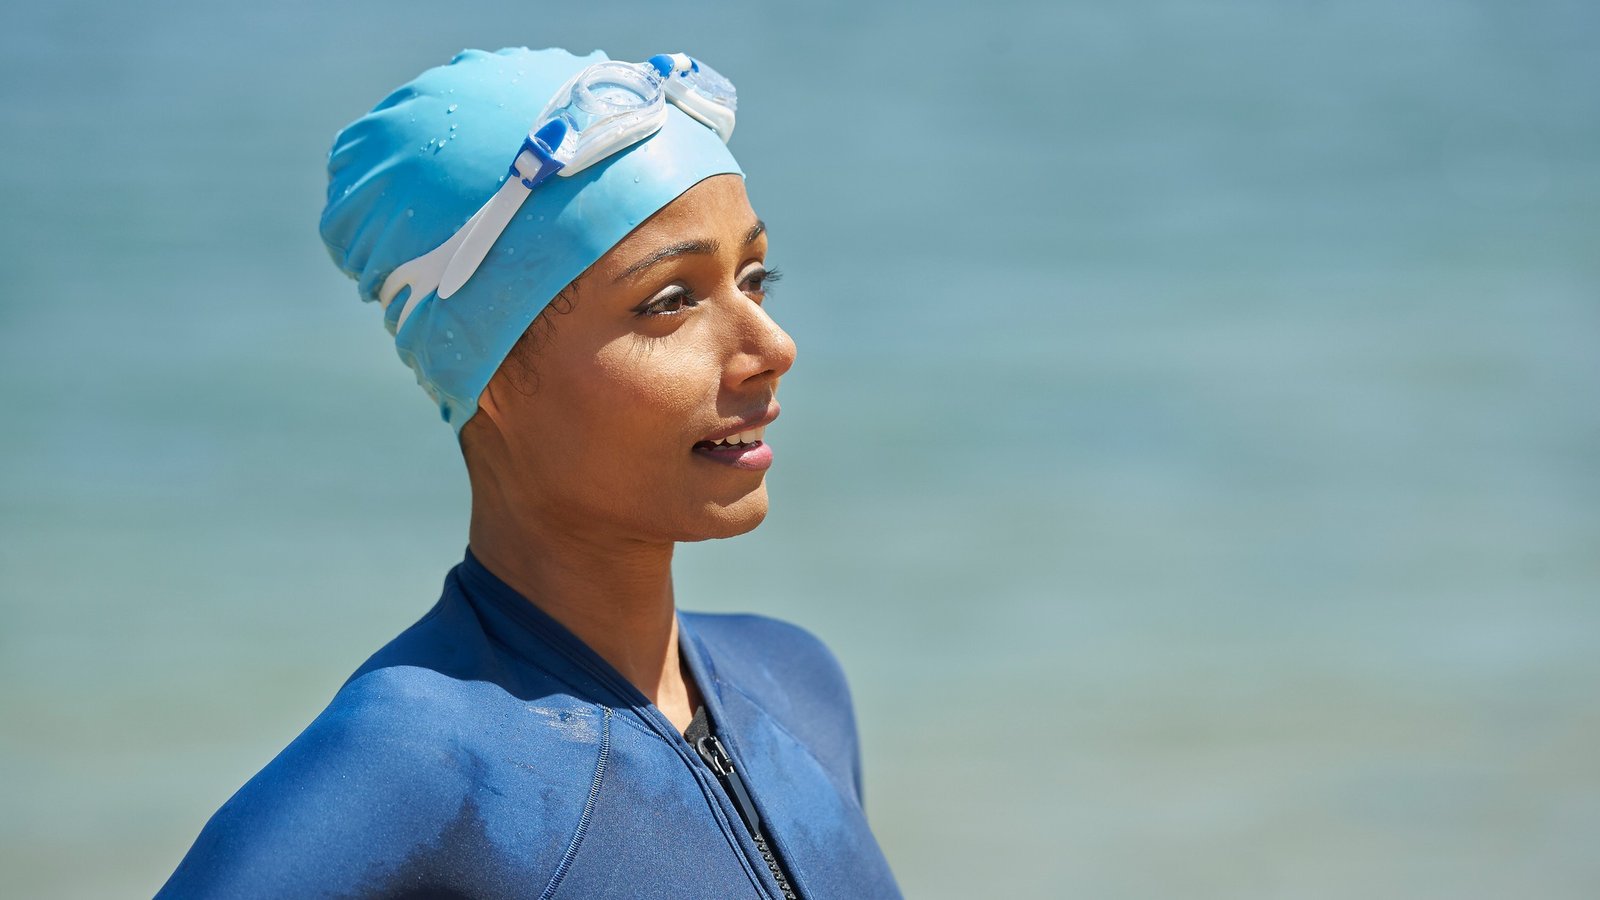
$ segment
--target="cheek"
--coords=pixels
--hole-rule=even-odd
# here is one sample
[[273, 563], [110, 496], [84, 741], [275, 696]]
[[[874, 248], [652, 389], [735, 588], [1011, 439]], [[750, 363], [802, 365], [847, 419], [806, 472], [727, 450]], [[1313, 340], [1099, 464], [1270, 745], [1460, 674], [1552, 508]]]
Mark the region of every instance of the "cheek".
[[687, 459], [696, 428], [716, 416], [717, 369], [703, 355], [659, 343], [645, 344], [630, 336], [607, 345], [574, 371], [579, 376], [563, 387], [572, 405], [569, 420], [575, 448], [589, 460], [643, 471], [653, 468], [651, 460], [667, 455], [678, 464]]

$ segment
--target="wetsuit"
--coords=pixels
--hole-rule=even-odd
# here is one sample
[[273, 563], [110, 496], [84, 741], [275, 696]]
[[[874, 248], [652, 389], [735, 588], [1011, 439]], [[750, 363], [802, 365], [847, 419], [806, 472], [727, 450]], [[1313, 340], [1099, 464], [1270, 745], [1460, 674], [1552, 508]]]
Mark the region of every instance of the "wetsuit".
[[361, 666], [312, 724], [215, 814], [158, 897], [667, 898], [784, 898], [780, 881], [805, 900], [869, 900], [901, 896], [863, 815], [858, 741], [845, 680], [833, 656], [816, 638], [794, 626], [763, 617], [679, 613], [680, 647], [714, 727], [714, 744], [692, 747], [660, 711], [589, 647], [467, 555], [449, 574], [437, 606]]

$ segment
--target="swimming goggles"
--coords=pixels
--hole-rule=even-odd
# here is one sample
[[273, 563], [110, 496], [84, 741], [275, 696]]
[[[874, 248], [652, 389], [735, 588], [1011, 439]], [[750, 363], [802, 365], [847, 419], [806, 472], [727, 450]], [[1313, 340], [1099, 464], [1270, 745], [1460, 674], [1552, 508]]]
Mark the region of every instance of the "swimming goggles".
[[411, 289], [396, 325], [397, 329], [420, 300], [432, 291], [442, 300], [454, 294], [472, 277], [531, 191], [553, 175], [570, 176], [656, 133], [667, 120], [667, 101], [716, 132], [726, 144], [735, 125], [736, 91], [729, 81], [709, 67], [682, 53], [654, 55], [645, 63], [606, 61], [586, 67], [558, 90], [538, 118], [513, 161], [502, 187], [451, 237], [435, 249], [396, 268], [383, 283], [378, 298], [385, 309], [406, 286]]

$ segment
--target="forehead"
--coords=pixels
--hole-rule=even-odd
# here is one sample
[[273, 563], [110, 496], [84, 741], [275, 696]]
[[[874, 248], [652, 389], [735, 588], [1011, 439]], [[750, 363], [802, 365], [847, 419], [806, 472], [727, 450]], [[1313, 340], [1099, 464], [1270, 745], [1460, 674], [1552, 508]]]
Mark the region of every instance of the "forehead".
[[683, 240], [704, 239], [741, 244], [745, 236], [759, 220], [747, 199], [743, 177], [725, 173], [702, 180], [653, 215], [621, 241], [610, 255], [631, 259]]

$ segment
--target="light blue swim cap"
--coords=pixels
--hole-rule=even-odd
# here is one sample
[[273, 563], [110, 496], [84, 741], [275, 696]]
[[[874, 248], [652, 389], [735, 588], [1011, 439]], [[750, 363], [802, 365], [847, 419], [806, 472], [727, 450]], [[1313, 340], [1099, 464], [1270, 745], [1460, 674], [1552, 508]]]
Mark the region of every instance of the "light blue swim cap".
[[[469, 49], [404, 86], [338, 134], [328, 160], [329, 186], [319, 231], [336, 264], [357, 281], [361, 298], [376, 302], [383, 281], [394, 268], [443, 244], [498, 189], [535, 119], [563, 83], [590, 64], [608, 59], [601, 51], [582, 58], [558, 49], [510, 48], [491, 53]], [[448, 300], [429, 293], [396, 328], [405, 295], [390, 303], [384, 316], [400, 355], [457, 433], [476, 411], [478, 397], [513, 346], [552, 298], [648, 217], [708, 176], [743, 172], [716, 133], [668, 103], [666, 124], [652, 136], [570, 177], [552, 177], [529, 195], [476, 274]]]

